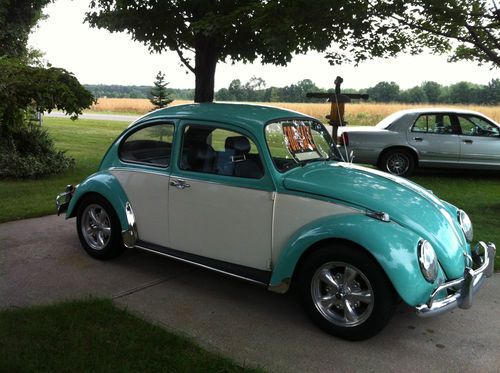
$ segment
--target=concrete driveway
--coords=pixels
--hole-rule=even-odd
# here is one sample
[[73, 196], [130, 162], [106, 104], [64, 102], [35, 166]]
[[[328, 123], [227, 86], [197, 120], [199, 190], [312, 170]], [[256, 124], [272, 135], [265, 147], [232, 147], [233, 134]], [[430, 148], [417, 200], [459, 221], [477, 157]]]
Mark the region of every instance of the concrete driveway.
[[233, 358], [243, 364], [262, 367], [268, 370], [288, 372], [375, 371], [485, 371], [498, 372], [500, 368], [500, 274], [493, 276], [479, 293], [471, 310], [459, 310], [431, 319], [418, 319], [408, 307], [400, 306], [394, 318], [382, 333], [368, 341], [353, 343], [330, 337], [315, 327], [306, 317], [293, 294], [281, 296], [244, 282], [161, 257], [135, 250], [129, 250], [120, 258], [107, 262], [101, 262], [88, 257], [78, 243], [73, 220], [65, 221], [63, 217], [50, 216], [0, 224], [0, 308], [6, 308], [48, 303], [69, 298], [81, 298], [88, 295], [113, 297], [116, 303], [147, 319], [194, 338], [198, 343], [211, 350]]

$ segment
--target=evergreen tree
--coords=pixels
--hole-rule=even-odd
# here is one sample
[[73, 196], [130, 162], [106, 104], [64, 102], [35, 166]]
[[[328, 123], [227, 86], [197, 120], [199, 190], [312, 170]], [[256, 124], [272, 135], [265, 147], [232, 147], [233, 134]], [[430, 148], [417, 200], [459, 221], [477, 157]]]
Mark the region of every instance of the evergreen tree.
[[165, 76], [160, 70], [156, 77], [156, 81], [154, 82], [154, 86], [151, 90], [151, 95], [150, 102], [154, 105], [156, 109], [167, 107], [173, 100], [170, 95], [166, 88], [169, 83], [165, 81]]

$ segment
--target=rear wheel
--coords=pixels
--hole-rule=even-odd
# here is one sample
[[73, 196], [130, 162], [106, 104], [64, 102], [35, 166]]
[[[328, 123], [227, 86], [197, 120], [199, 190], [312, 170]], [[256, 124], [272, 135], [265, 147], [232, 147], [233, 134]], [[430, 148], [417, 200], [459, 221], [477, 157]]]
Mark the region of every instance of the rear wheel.
[[392, 149], [383, 154], [380, 160], [379, 164], [379, 168], [383, 171], [388, 172], [394, 175], [401, 176], [405, 177], [411, 175], [415, 167], [415, 159], [412, 153], [405, 149]]
[[122, 253], [125, 248], [122, 240], [119, 220], [113, 208], [107, 200], [100, 196], [96, 195], [91, 195], [84, 198], [78, 209], [77, 218], [77, 229], [79, 238], [82, 245], [86, 252], [93, 257], [99, 259], [110, 259], [116, 257]]
[[332, 246], [326, 246], [318, 250], [307, 257], [301, 268], [299, 282], [302, 299], [307, 312], [312, 319], [320, 328], [333, 335], [350, 340], [361, 340], [369, 338], [377, 333], [387, 324], [395, 309], [397, 297], [392, 285], [383, 271], [375, 260], [357, 247], [343, 244]]

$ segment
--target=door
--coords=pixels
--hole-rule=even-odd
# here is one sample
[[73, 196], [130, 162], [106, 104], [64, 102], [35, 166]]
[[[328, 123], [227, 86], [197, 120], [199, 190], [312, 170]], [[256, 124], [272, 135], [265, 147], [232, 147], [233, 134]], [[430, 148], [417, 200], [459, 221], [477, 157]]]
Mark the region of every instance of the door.
[[265, 172], [258, 149], [250, 137], [219, 126], [190, 123], [183, 130], [178, 159], [171, 175], [169, 194], [169, 212], [171, 248], [185, 252], [213, 259], [262, 270], [270, 270], [272, 232], [273, 190], [269, 176]]
[[174, 127], [173, 123], [156, 123], [142, 126], [125, 137], [119, 148], [119, 155], [122, 166], [113, 168], [109, 171], [118, 179], [128, 198], [134, 212], [139, 240], [168, 247], [170, 243], [168, 232], [168, 193], [170, 173], [170, 164]]
[[461, 131], [460, 140], [460, 157], [459, 162], [462, 164], [492, 166], [500, 167], [500, 132], [499, 127], [484, 118], [475, 115], [465, 114], [457, 114], [456, 117], [460, 126]]
[[446, 113], [427, 113], [419, 116], [408, 133], [408, 142], [420, 153], [419, 163], [426, 164], [444, 164], [457, 163], [460, 151], [459, 134], [458, 128], [452, 124], [452, 120], [450, 115]]

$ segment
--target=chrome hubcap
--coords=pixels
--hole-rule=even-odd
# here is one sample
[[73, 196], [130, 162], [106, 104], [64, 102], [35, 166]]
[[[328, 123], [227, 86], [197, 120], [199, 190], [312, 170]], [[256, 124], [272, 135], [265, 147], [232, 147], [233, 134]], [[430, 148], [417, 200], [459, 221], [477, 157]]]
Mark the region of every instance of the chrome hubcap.
[[106, 211], [99, 205], [95, 204], [92, 204], [86, 207], [82, 215], [81, 226], [81, 231], [86, 242], [93, 250], [103, 250], [107, 245], [111, 237], [111, 228], [110, 219]]
[[373, 309], [373, 290], [370, 283], [364, 274], [357, 268], [349, 264], [341, 262], [329, 262], [320, 267], [315, 273], [312, 279], [311, 286], [311, 293], [313, 301], [317, 309], [326, 319], [334, 324], [345, 327], [351, 327], [359, 325], [366, 321], [371, 314]]
[[399, 153], [395, 153], [387, 160], [386, 167], [389, 172], [396, 175], [401, 175], [408, 171], [410, 162], [407, 156], [403, 154]]

